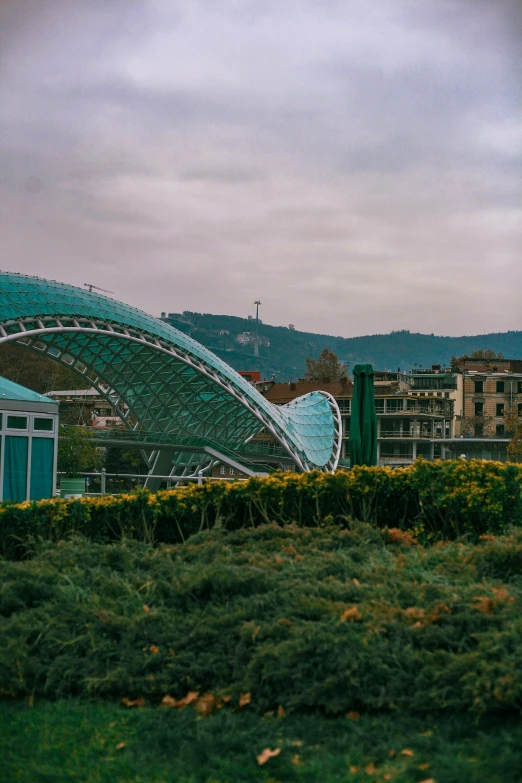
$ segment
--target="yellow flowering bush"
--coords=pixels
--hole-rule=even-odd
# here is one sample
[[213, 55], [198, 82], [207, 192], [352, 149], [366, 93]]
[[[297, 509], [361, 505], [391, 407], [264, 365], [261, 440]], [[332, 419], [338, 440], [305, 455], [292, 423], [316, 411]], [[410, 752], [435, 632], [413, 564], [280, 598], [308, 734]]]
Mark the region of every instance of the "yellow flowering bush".
[[486, 533], [502, 533], [509, 525], [518, 525], [522, 517], [521, 485], [522, 470], [519, 466], [488, 461], [443, 461], [427, 462], [419, 460], [411, 468], [359, 467], [330, 474], [316, 472], [301, 474], [277, 472], [264, 479], [255, 477], [243, 482], [207, 482], [152, 494], [144, 490], [113, 496], [67, 500], [57, 499], [0, 505], [0, 552], [9, 557], [22, 556], [34, 539], [57, 541], [77, 533], [100, 542], [125, 538], [172, 543], [182, 542], [195, 533], [217, 527], [233, 530], [269, 523], [283, 524], [294, 523], [306, 527], [323, 525], [325, 521], [346, 526], [353, 520], [369, 522], [379, 527], [407, 529], [429, 541], [466, 535], [477, 537]]

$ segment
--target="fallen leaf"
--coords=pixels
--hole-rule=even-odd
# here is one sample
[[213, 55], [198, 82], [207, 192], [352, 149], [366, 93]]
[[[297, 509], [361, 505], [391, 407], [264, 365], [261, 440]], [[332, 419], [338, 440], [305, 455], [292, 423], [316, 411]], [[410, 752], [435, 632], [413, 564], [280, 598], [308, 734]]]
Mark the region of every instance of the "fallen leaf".
[[300, 764], [300, 756], [297, 754], [296, 754], [291, 758], [292, 764], [296, 765], [296, 766]]
[[139, 698], [133, 700], [128, 698], [129, 697], [124, 697], [121, 701], [125, 706], [130, 707], [140, 707], [144, 705], [145, 701], [143, 697], [139, 697]]
[[155, 678], [155, 676], [153, 674], [149, 674], [148, 676], [147, 674], [147, 678], [149, 681], [153, 681]]
[[282, 718], [286, 717], [286, 712], [283, 706], [281, 705], [279, 705], [277, 712], [277, 714], [278, 718]]
[[175, 655], [175, 653], [173, 649], [169, 649], [168, 653], [169, 657], [174, 657]]
[[492, 591], [494, 594], [497, 601], [504, 601], [513, 602], [514, 598], [509, 594], [508, 590], [504, 587], [497, 588], [492, 586]]
[[360, 716], [361, 715], [357, 712], [355, 711], [351, 711], [346, 714], [346, 718], [356, 721], [359, 720]]
[[356, 606], [352, 606], [354, 607], [347, 608], [343, 613], [340, 618], [342, 622], [352, 622], [361, 620], [362, 616], [359, 610]]
[[370, 763], [366, 766], [364, 770], [367, 775], [372, 775], [374, 774], [378, 771], [372, 761], [371, 763]]
[[28, 699], [28, 705], [31, 709], [34, 705], [34, 694], [31, 694]]
[[184, 698], [178, 700], [168, 695], [165, 696], [162, 700], [162, 706], [167, 707], [174, 707], [180, 709], [190, 704], [198, 699], [199, 692], [188, 692]]
[[360, 582], [357, 578], [353, 578], [353, 584], [357, 587], [359, 587], [361, 583]]
[[392, 748], [389, 752], [389, 758], [392, 759], [396, 756], [396, 751], [393, 749]]
[[242, 708], [246, 706], [251, 703], [251, 693], [249, 692], [244, 694], [240, 695], [239, 702], [239, 707]]
[[281, 625], [288, 626], [288, 627], [292, 626], [292, 622], [290, 621], [286, 618], [282, 618], [277, 622]]
[[408, 757], [413, 757], [414, 755], [414, 751], [407, 748], [400, 751], [400, 755]]
[[429, 763], [422, 763], [424, 764], [420, 764], [418, 768], [421, 770], [425, 770], [429, 769], [430, 765]]
[[474, 596], [475, 607], [474, 608], [478, 611], [485, 614], [490, 614], [494, 611], [495, 605], [493, 599], [488, 596]]
[[392, 775], [391, 773], [387, 773], [383, 775], [383, 780], [388, 781], [390, 781], [392, 779]]
[[142, 608], [145, 613], [150, 613], [151, 611], [149, 606], [147, 605], [143, 605]]
[[301, 740], [296, 740], [291, 744], [295, 747], [302, 747], [303, 743]]
[[271, 758], [277, 756], [281, 753], [281, 748], [276, 748], [272, 750], [266, 747], [257, 757], [257, 761], [258, 765], [263, 765]]
[[226, 695], [222, 697], [221, 696], [221, 701], [226, 704], [230, 702], [232, 698], [231, 695]]
[[159, 652], [159, 647], [155, 645], [151, 645], [149, 649], [152, 654], [155, 655]]
[[410, 607], [405, 610], [405, 615], [412, 619], [419, 620], [423, 618], [425, 614], [424, 609], [417, 607]]
[[117, 750], [120, 750], [124, 748], [126, 744], [125, 742], [120, 742], [116, 747]]
[[214, 696], [210, 693], [206, 693], [199, 697], [195, 703], [195, 707], [199, 714], [203, 716], [203, 717], [207, 717], [212, 714], [212, 713], [216, 707], [216, 700]]
[[184, 698], [180, 700], [179, 701], [178, 703], [180, 707], [189, 705], [197, 699], [199, 695], [199, 692], [188, 692]]
[[384, 532], [384, 534], [387, 539], [389, 543], [396, 543], [408, 545], [412, 545], [417, 543], [416, 539], [408, 531], [404, 531], [396, 528], [391, 528]]
[[435, 783], [435, 779], [434, 778], [431, 778], [420, 781], [420, 783]]
[[433, 732], [431, 730], [427, 730], [427, 731], [419, 733], [419, 736], [426, 737], [432, 736]]
[[350, 766], [349, 771], [351, 774], [355, 774], [360, 771], [360, 767], [351, 765], [353, 766]]

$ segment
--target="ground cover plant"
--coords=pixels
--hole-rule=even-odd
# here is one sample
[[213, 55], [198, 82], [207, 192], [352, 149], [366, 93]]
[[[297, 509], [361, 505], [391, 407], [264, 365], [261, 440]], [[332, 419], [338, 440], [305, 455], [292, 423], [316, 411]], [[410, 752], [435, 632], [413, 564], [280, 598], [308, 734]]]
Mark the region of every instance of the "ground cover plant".
[[334, 526], [319, 528], [269, 525], [230, 532], [215, 529], [194, 536], [184, 545], [156, 546], [129, 540], [106, 545], [79, 539], [54, 545], [40, 543], [30, 559], [20, 562], [0, 561], [0, 696], [18, 698], [104, 697], [115, 701], [143, 699], [152, 704], [185, 699], [189, 693], [212, 696], [209, 711], [238, 708], [244, 694], [249, 694], [249, 710], [261, 715], [281, 708], [288, 714], [313, 710], [328, 715], [375, 710], [426, 712], [468, 711], [478, 715], [520, 709], [522, 705], [522, 531], [507, 537], [487, 537], [478, 544], [442, 543], [428, 548], [417, 545], [409, 533], [358, 523], [347, 529]]
[[312, 473], [302, 475], [278, 472], [265, 479], [254, 478], [244, 482], [207, 482], [153, 494], [142, 492], [77, 500], [46, 500], [16, 504], [0, 504], [0, 554], [12, 558], [25, 558], [33, 542], [39, 540], [58, 541], [76, 532], [102, 543], [130, 537], [151, 542], [181, 543], [200, 531], [216, 528], [235, 530], [274, 522], [281, 525], [292, 523], [308, 527], [331, 523], [347, 526], [353, 519], [370, 522], [378, 527], [397, 527], [411, 531], [424, 542], [468, 536], [476, 539], [484, 533], [498, 534], [522, 522], [522, 468], [515, 464], [463, 460], [425, 462], [419, 459], [413, 467], [401, 469], [357, 467], [350, 471], [339, 471], [334, 474]]

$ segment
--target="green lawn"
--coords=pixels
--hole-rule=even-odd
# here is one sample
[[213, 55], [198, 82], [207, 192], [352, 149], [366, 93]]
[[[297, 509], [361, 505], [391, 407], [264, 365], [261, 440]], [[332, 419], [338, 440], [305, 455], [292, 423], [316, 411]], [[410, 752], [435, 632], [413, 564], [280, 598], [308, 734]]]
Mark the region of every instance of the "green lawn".
[[[58, 783], [65, 780], [92, 783], [214, 783], [260, 781], [341, 783], [379, 782], [414, 783], [431, 779], [439, 783], [520, 783], [522, 771], [522, 724], [513, 718], [475, 720], [469, 717], [455, 716], [437, 720], [387, 714], [363, 715], [356, 721], [345, 718], [329, 719], [315, 715], [265, 719], [252, 713], [223, 711], [203, 720], [190, 707], [183, 710], [152, 708], [128, 709], [110, 704], [64, 701], [55, 703], [37, 703], [31, 708], [21, 704], [3, 704], [0, 723], [1, 780], [5, 783]], [[266, 748], [282, 750], [261, 767], [255, 757]], [[400, 755], [404, 749], [413, 755]]]

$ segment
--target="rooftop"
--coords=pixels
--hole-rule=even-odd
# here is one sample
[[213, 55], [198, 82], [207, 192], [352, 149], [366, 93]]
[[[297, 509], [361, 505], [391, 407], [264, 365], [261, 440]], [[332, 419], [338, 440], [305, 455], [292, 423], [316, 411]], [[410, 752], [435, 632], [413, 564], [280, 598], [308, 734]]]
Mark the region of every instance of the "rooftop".
[[53, 405], [53, 401], [47, 397], [31, 390], [5, 378], [0, 376], [0, 399], [9, 400], [14, 400], [28, 402], [41, 402]]

